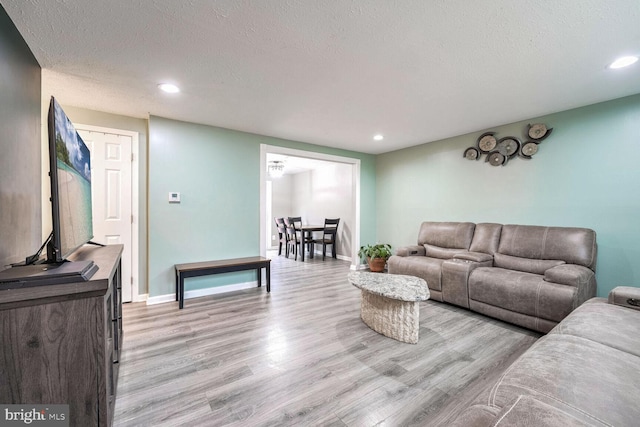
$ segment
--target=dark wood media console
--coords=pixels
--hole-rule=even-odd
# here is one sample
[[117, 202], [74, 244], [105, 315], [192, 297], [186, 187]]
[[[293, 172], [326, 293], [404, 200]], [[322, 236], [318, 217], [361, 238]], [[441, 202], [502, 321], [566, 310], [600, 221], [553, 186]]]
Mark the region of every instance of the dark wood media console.
[[111, 245], [106, 247], [84, 246], [70, 256], [71, 260], [93, 260], [100, 268], [89, 281], [50, 285], [0, 291], [0, 402], [11, 404], [69, 404], [69, 426], [108, 426], [112, 425], [122, 339], [121, 260], [122, 245]]

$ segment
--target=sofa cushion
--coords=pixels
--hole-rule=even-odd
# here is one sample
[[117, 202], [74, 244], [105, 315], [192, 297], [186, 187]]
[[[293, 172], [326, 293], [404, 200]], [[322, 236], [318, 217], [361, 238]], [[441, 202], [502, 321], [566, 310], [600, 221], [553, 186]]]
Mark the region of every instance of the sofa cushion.
[[496, 420], [497, 414], [500, 413], [500, 408], [492, 407], [481, 404], [473, 405], [467, 408], [457, 416], [455, 420], [451, 423], [445, 424], [449, 427], [485, 427], [493, 426]]
[[549, 334], [570, 335], [585, 338], [640, 357], [640, 318], [640, 314], [636, 311], [628, 308], [616, 306], [608, 303], [604, 299], [594, 298], [579, 307], [567, 318], [553, 329]]
[[608, 299], [609, 303], [635, 310], [640, 310], [640, 306], [637, 301], [640, 301], [640, 288], [636, 287], [624, 286], [617, 286], [609, 292]]
[[640, 417], [640, 406], [637, 401], [640, 394], [640, 357], [583, 338], [567, 335], [549, 334], [538, 341], [508, 368], [490, 392], [487, 404], [504, 408], [510, 406], [519, 395], [530, 396], [549, 405], [555, 406], [559, 403], [568, 408], [573, 408], [585, 417], [604, 424], [617, 426], [636, 425]]
[[467, 252], [465, 249], [458, 249], [444, 248], [427, 244], [423, 244], [426, 252], [426, 256], [435, 258], [444, 259], [452, 259], [455, 255]]
[[393, 256], [387, 262], [388, 268], [388, 272], [392, 274], [399, 274], [415, 276], [423, 279], [427, 282], [427, 286], [431, 289], [441, 291], [441, 267], [443, 259], [432, 258], [419, 256], [401, 257], [397, 256]]
[[525, 314], [510, 310], [471, 299], [469, 299], [469, 308], [473, 311], [483, 314], [486, 316], [494, 318], [539, 332], [546, 333], [550, 332], [559, 322]]
[[468, 250], [472, 240], [475, 227], [475, 223], [463, 222], [422, 222], [418, 237], [418, 244], [421, 245], [427, 244], [444, 248], [464, 249]]
[[576, 288], [570, 286], [560, 285], [544, 281], [543, 276], [530, 273], [517, 271], [494, 267], [479, 267], [473, 271], [469, 277], [469, 299], [481, 302], [519, 313], [559, 322], [575, 308], [576, 294]]
[[568, 427], [591, 426], [603, 427], [607, 425], [575, 409], [558, 402], [552, 405], [526, 395], [519, 395], [512, 404], [502, 409], [481, 404], [472, 405], [457, 416], [453, 423], [448, 423], [447, 427], [475, 427], [516, 426], [555, 427]]
[[511, 225], [503, 225], [498, 252], [502, 254], [525, 258], [548, 260], [562, 260], [567, 263], [582, 265], [594, 269], [596, 257], [596, 236], [593, 230], [582, 228]]
[[481, 252], [493, 255], [497, 251], [499, 244], [502, 227], [502, 224], [486, 223], [480, 223], [476, 225], [470, 249], [470, 251], [477, 252]]
[[540, 275], [544, 274], [546, 270], [566, 263], [561, 260], [548, 260], [524, 258], [497, 253], [494, 253], [494, 265], [497, 267], [513, 270], [527, 272]]
[[573, 427], [596, 426], [604, 427], [608, 425], [601, 422], [578, 410], [560, 402], [553, 402], [553, 404], [549, 404], [527, 395], [520, 395], [512, 405], [503, 409], [503, 411], [497, 415], [495, 422], [489, 425], [496, 426], [524, 426], [547, 427]]
[[457, 254], [452, 258], [456, 259], [480, 263], [485, 263], [490, 262], [490, 267], [493, 262], [493, 256], [489, 254], [480, 252], [462, 252]]

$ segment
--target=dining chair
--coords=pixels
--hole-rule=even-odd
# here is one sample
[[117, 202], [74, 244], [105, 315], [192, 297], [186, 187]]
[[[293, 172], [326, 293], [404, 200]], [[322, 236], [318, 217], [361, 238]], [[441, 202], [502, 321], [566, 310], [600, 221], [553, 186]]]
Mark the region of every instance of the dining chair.
[[318, 239], [313, 239], [313, 244], [322, 244], [323, 247], [322, 252], [323, 256], [323, 260], [325, 260], [326, 254], [326, 249], [327, 245], [332, 245], [332, 257], [337, 259], [336, 240], [337, 231], [340, 220], [339, 218], [334, 219], [330, 219], [326, 218], [324, 222], [324, 227], [322, 237]]
[[301, 219], [298, 217], [289, 217], [284, 219], [286, 234], [286, 239], [287, 249], [286, 253], [287, 259], [291, 250], [294, 254], [294, 259], [297, 260], [298, 248], [300, 248], [302, 253], [302, 259], [304, 262], [304, 248], [302, 245], [302, 241], [301, 232], [298, 225], [296, 227], [296, 223], [301, 223]]
[[302, 218], [300, 217], [289, 217], [287, 218], [289, 222], [289, 223], [294, 224], [299, 231], [302, 224]]
[[[298, 217], [288, 217], [289, 221], [294, 224], [299, 235], [299, 239], [302, 243], [301, 248], [305, 247], [310, 253], [313, 249], [313, 237], [311, 233], [307, 234], [302, 229], [302, 219], [299, 215]], [[304, 262], [304, 255], [301, 256]]]
[[282, 253], [282, 248], [284, 243], [285, 249], [285, 256], [289, 257], [288, 256], [288, 250], [287, 239], [286, 226], [283, 218], [274, 218], [276, 226], [278, 233], [278, 243], [279, 241], [278, 251], [279, 257]]

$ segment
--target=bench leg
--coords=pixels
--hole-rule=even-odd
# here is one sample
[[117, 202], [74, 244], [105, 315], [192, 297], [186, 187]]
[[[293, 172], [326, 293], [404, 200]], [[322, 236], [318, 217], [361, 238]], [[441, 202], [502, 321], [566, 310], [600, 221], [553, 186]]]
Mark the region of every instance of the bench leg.
[[179, 280], [179, 309], [183, 309], [184, 305], [184, 278], [181, 274]]
[[180, 275], [176, 270], [176, 279], [175, 283], [176, 287], [176, 293], [175, 300], [178, 301], [179, 299], [179, 285]]
[[259, 266], [256, 271], [257, 271], [257, 275], [258, 287], [261, 287], [262, 283], [261, 269]]
[[267, 286], [266, 284], [267, 292], [270, 292], [270, 264], [269, 262], [266, 266], [266, 280]]

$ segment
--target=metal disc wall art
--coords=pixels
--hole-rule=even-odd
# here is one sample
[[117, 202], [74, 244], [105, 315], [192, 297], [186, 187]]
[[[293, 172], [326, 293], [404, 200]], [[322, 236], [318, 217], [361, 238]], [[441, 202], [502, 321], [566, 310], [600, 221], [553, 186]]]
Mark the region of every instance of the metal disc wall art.
[[524, 159], [531, 159], [533, 155], [538, 152], [538, 144], [548, 137], [553, 129], [541, 123], [528, 124], [526, 135], [527, 140], [523, 143], [519, 138], [513, 136], [509, 136], [498, 139], [495, 132], [487, 132], [482, 134], [477, 138], [475, 146], [469, 147], [464, 151], [463, 157], [469, 160], [478, 160], [484, 155], [486, 155], [485, 161], [494, 166], [505, 166], [509, 160], [515, 157], [520, 157]]

